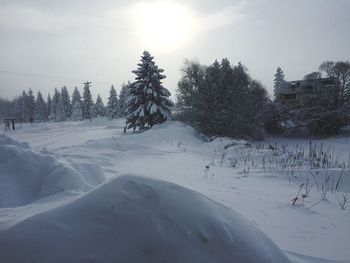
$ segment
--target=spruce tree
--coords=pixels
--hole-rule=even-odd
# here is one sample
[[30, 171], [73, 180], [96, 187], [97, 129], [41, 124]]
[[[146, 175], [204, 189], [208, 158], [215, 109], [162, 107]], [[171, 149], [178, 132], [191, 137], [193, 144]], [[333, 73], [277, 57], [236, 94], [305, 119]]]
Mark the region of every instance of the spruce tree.
[[63, 121], [67, 119], [65, 109], [63, 98], [61, 93], [58, 98], [57, 113], [56, 117], [56, 121]]
[[46, 104], [44, 100], [40, 91], [38, 91], [35, 105], [34, 118], [35, 121], [38, 122], [42, 122], [46, 121]]
[[163, 69], [158, 68], [158, 67], [153, 60], [153, 58], [148, 51], [144, 51], [137, 69], [132, 71], [136, 76], [135, 81], [129, 87], [126, 102], [126, 112], [127, 116], [126, 118], [127, 128], [132, 128], [135, 130], [136, 126], [142, 129], [146, 126], [152, 127], [154, 124], [161, 123], [168, 119], [171, 113], [169, 107], [173, 105], [169, 98], [170, 92], [162, 84], [161, 80], [167, 76], [162, 75]]
[[105, 116], [105, 109], [102, 99], [99, 94], [98, 94], [95, 105], [94, 106], [94, 116], [98, 117]]
[[24, 122], [27, 121], [27, 111], [26, 106], [27, 98], [27, 94], [25, 90], [23, 90], [21, 95], [18, 98], [16, 102], [16, 110], [15, 115], [16, 119], [20, 122]]
[[50, 94], [48, 94], [46, 106], [46, 120], [48, 120], [51, 113], [52, 102]]
[[82, 100], [81, 102], [81, 96], [79, 91], [77, 87], [75, 87], [75, 88], [72, 95], [72, 105], [73, 107], [78, 100], [81, 105]]
[[52, 98], [51, 111], [49, 118], [50, 120], [55, 121], [62, 121], [66, 119], [65, 113], [64, 110], [63, 101], [60, 93], [56, 87]]
[[84, 119], [88, 119], [91, 121], [93, 113], [93, 111], [92, 113], [94, 103], [93, 102], [90, 90], [90, 82], [86, 82], [84, 88], [83, 96], [82, 109], [82, 114]]
[[116, 91], [113, 85], [112, 84], [110, 91], [110, 95], [108, 99], [107, 107], [106, 112], [107, 112], [107, 116], [109, 119], [113, 119], [118, 117], [118, 100]]
[[77, 121], [78, 120], [82, 120], [82, 109], [81, 104], [79, 100], [76, 100], [76, 101], [73, 106], [72, 113], [72, 119]]
[[26, 99], [25, 103], [26, 107], [27, 120], [32, 121], [33, 121], [34, 117], [35, 103], [35, 98], [31, 89], [29, 89], [28, 94], [26, 98]]
[[63, 108], [65, 115], [66, 118], [70, 118], [72, 113], [72, 105], [71, 103], [69, 94], [67, 89], [64, 85], [61, 90], [61, 94], [63, 106]]
[[124, 83], [122, 86], [121, 90], [119, 94], [118, 107], [118, 116], [123, 117], [125, 116], [125, 111], [126, 107], [125, 103], [127, 98], [128, 87], [132, 84], [128, 81], [128, 83]]
[[275, 76], [274, 83], [274, 95], [275, 99], [278, 99], [278, 93], [281, 88], [283, 88], [286, 83], [285, 78], [285, 76], [281, 68], [279, 67], [278, 67], [274, 76]]

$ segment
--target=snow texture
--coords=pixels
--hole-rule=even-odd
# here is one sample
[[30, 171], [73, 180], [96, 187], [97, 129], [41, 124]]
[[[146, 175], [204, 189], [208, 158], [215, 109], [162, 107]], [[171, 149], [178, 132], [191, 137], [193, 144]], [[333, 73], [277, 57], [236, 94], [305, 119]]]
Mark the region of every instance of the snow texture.
[[265, 234], [237, 213], [197, 193], [167, 182], [131, 176], [122, 176], [100, 187], [70, 204], [34, 216], [2, 232], [0, 236], [0, 258], [7, 262], [21, 262], [25, 260], [35, 262], [175, 262], [223, 263], [227, 262], [254, 263], [285, 263], [290, 262]]
[[[257, 143], [220, 138], [209, 143], [203, 141], [194, 129], [179, 122], [166, 122], [143, 132], [123, 133], [125, 119], [109, 120], [98, 118], [91, 121], [18, 124], [15, 131], [0, 131], [7, 136], [0, 136], [0, 183], [2, 204], [0, 208], [0, 238], [8, 245], [1, 247], [0, 262], [5, 254], [19, 258], [23, 243], [13, 244], [17, 240], [33, 240], [24, 246], [34, 247], [37, 239], [44, 239], [49, 244], [61, 251], [63, 245], [67, 250], [71, 243], [64, 245], [61, 240], [79, 233], [74, 228], [94, 231], [94, 237], [89, 239], [83, 231], [84, 242], [72, 244], [80, 251], [90, 243], [96, 246], [82, 255], [83, 259], [69, 260], [69, 262], [104, 262], [94, 255], [96, 251], [116, 250], [127, 245], [128, 238], [122, 243], [115, 242], [121, 238], [118, 234], [108, 235], [110, 242], [104, 243], [99, 232], [116, 233], [110, 228], [114, 221], [103, 221], [115, 216], [107, 207], [118, 203], [114, 192], [107, 195], [106, 189], [116, 188], [116, 178], [126, 174], [133, 174], [148, 178], [170, 182], [200, 193], [230, 209], [237, 211], [245, 217], [248, 224], [259, 228], [283, 250], [292, 262], [301, 263], [349, 262], [350, 254], [348, 247], [350, 240], [350, 208], [340, 209], [337, 198], [350, 190], [350, 172], [349, 167], [350, 137], [337, 137], [312, 141], [313, 148], [322, 149], [331, 153], [335, 160], [331, 163], [330, 170], [337, 177], [343, 172], [342, 186], [336, 194], [328, 193], [326, 200], [311, 208], [307, 208], [321, 200], [315, 184], [303, 204], [291, 205], [291, 199], [295, 197], [301, 184], [309, 179], [310, 184], [314, 182], [308, 167], [309, 140], [295, 139], [269, 138], [263, 142]], [[274, 163], [287, 159], [288, 153], [294, 154], [304, 148], [302, 160], [304, 164], [289, 178], [286, 170], [273, 169]], [[84, 198], [91, 198], [91, 206], [75, 213], [76, 222], [70, 216], [71, 206], [79, 210], [83, 202], [87, 207], [89, 202]], [[224, 217], [219, 207], [217, 214], [212, 212], [213, 206], [208, 205], [210, 214], [202, 218], [219, 215], [216, 219], [220, 223]], [[27, 227], [33, 227], [40, 219], [43, 226], [33, 234]], [[50, 178], [62, 179], [65, 184], [58, 180], [45, 180], [51, 172], [58, 175]], [[23, 262], [40, 262], [29, 255]], [[169, 211], [177, 216], [188, 217], [175, 211]], [[266, 169], [261, 168], [263, 158], [266, 162]], [[195, 217], [197, 226], [204, 222]], [[213, 235], [208, 229], [203, 229], [203, 233]], [[321, 171], [317, 181], [323, 182]], [[104, 196], [106, 200], [99, 202], [99, 198]], [[58, 216], [52, 220], [51, 212]], [[18, 251], [16, 257], [10, 249]], [[194, 205], [190, 210], [198, 211]], [[41, 192], [44, 188], [52, 191]], [[249, 173], [244, 173], [250, 165]], [[43, 255], [44, 250], [35, 255]], [[15, 195], [16, 190], [22, 193]], [[127, 191], [130, 197], [134, 195]], [[122, 226], [112, 226], [118, 229]]]

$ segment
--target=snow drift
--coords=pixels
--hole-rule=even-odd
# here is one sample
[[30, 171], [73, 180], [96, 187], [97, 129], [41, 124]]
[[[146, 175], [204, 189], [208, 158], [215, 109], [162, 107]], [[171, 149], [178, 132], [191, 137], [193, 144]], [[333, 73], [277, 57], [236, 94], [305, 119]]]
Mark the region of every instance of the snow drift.
[[81, 191], [87, 191], [104, 180], [101, 169], [91, 164], [75, 164], [70, 167], [61, 163], [57, 162], [55, 158], [48, 154], [41, 154], [33, 152], [27, 143], [21, 143], [11, 139], [3, 135], [0, 135], [0, 207], [15, 207], [28, 204], [39, 199], [59, 193], [66, 190]]
[[195, 192], [171, 183], [132, 176], [123, 176], [106, 183], [78, 199], [66, 205], [36, 215], [0, 232], [0, 258], [5, 262], [154, 262], [211, 263], [220, 262], [259, 263], [290, 262], [265, 234], [237, 213]]

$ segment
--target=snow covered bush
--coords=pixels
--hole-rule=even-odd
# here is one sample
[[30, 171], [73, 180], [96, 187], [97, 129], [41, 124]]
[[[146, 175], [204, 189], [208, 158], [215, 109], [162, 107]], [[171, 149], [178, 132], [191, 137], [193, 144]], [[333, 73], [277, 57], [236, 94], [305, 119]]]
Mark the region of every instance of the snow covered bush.
[[141, 130], [146, 126], [151, 127], [155, 124], [161, 123], [168, 119], [171, 113], [169, 107], [173, 105], [169, 98], [171, 94], [162, 84], [161, 80], [167, 77], [161, 73], [165, 70], [158, 67], [153, 60], [154, 57], [148, 52], [144, 51], [137, 69], [132, 72], [136, 75], [135, 82], [129, 85], [127, 92], [126, 107], [126, 112], [127, 116], [126, 118], [127, 128], [132, 128], [135, 130], [138, 126]]

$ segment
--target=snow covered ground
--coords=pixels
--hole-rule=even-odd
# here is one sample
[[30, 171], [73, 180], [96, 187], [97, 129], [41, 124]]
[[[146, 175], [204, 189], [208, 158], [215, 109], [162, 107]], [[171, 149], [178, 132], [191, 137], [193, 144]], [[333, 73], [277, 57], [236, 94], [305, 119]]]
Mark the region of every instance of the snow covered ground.
[[[350, 261], [350, 205], [344, 211], [339, 207], [344, 194], [350, 191], [349, 155], [350, 151], [350, 138], [334, 138], [325, 140], [313, 141], [310, 147], [309, 140], [297, 140], [269, 138], [263, 143], [250, 143], [219, 138], [210, 143], [202, 142], [192, 128], [177, 122], [170, 122], [155, 127], [143, 133], [123, 134], [124, 120], [109, 121], [100, 119], [89, 122], [70, 122], [21, 125], [14, 131], [4, 133], [15, 141], [10, 140], [6, 137], [0, 137], [0, 208], [0, 231], [7, 235], [34, 219], [43, 214], [42, 219], [50, 212], [66, 208], [91, 193], [90, 189], [95, 189], [115, 182], [115, 178], [125, 174], [130, 174], [172, 182], [198, 192], [240, 213], [272, 239], [295, 262], [329, 262], [333, 260]], [[297, 196], [299, 198], [293, 207], [291, 200]], [[26, 142], [30, 145], [20, 144], [16, 141]], [[301, 196], [309, 189], [306, 198]], [[310, 158], [310, 148], [313, 154]], [[62, 174], [67, 176], [56, 176]]]

